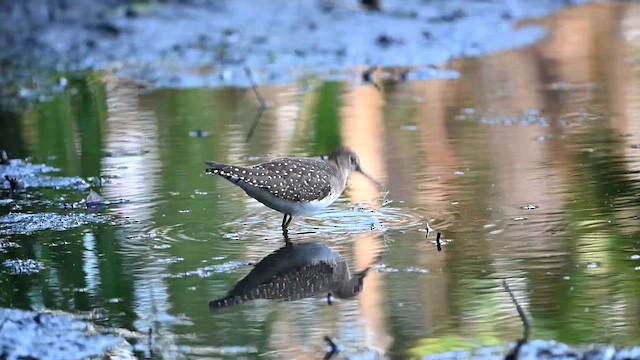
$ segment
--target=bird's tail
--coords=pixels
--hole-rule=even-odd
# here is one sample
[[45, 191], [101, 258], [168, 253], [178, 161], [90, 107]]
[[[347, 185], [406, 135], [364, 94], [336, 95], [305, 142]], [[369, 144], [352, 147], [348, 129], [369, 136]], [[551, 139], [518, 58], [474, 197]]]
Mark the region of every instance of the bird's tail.
[[205, 170], [207, 174], [217, 174], [227, 165], [213, 161], [205, 161], [205, 164], [209, 166], [206, 170]]

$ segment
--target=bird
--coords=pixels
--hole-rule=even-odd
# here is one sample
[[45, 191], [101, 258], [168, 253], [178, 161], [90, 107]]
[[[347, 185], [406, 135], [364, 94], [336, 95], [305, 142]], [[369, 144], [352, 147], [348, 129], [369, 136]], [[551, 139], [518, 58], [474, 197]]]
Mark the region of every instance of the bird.
[[345, 190], [348, 176], [354, 172], [359, 172], [382, 189], [381, 184], [372, 177], [362, 170], [358, 154], [346, 147], [339, 147], [331, 153], [327, 159], [315, 158], [293, 157], [280, 158], [248, 167], [225, 164], [212, 161], [205, 162], [208, 166], [206, 173], [219, 175], [243, 189], [250, 196], [270, 208], [284, 214], [282, 222], [282, 232], [286, 235], [293, 216], [303, 215], [318, 212], [332, 204]]
[[242, 279], [223, 297], [209, 302], [210, 311], [215, 311], [234, 306], [253, 300], [262, 299], [285, 301], [292, 301], [307, 298], [324, 296], [328, 294], [340, 299], [348, 299], [356, 296], [362, 291], [364, 280], [368, 273], [369, 268], [351, 275], [348, 265], [342, 256], [326, 245], [314, 242], [307, 242], [295, 245], [290, 242], [273, 252], [258, 262], [248, 275]]

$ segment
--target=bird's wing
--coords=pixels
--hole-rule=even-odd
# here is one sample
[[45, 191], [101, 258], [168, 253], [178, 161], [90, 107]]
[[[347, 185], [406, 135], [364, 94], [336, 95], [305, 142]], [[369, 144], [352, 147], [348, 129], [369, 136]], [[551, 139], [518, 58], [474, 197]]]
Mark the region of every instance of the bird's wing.
[[331, 176], [332, 167], [325, 161], [317, 159], [297, 158], [295, 159], [278, 159], [265, 163], [254, 166], [255, 169], [268, 171], [272, 182], [270, 191], [277, 190], [280, 198], [291, 201], [299, 201], [308, 202], [322, 199], [331, 193], [332, 188]]
[[276, 159], [268, 162], [249, 167], [233, 166], [210, 161], [206, 162], [210, 167], [207, 172], [219, 175], [234, 183], [240, 182], [253, 186], [267, 189], [275, 196], [288, 201], [302, 201], [306, 202], [323, 199], [331, 192], [331, 166], [324, 161], [313, 159]]

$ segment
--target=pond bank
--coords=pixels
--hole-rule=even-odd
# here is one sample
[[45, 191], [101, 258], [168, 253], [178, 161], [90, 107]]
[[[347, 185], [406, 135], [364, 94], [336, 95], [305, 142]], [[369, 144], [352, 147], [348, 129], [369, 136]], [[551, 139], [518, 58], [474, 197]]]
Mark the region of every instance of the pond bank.
[[249, 81], [244, 72], [245, 65], [253, 69], [258, 84], [288, 83], [309, 75], [320, 75], [324, 78], [349, 77], [349, 69], [364, 66], [390, 67], [407, 66], [417, 67], [407, 77], [421, 79], [457, 76], [454, 72], [436, 69], [431, 66], [446, 64], [450, 59], [480, 55], [529, 45], [545, 37], [545, 29], [538, 26], [517, 26], [522, 19], [549, 15], [565, 7], [588, 2], [584, 0], [544, 0], [531, 7], [526, 0], [477, 2], [465, 0], [443, 2], [405, 1], [385, 0], [381, 11], [367, 11], [355, 1], [300, 1], [293, 4], [287, 1], [260, 2], [258, 7], [251, 1], [218, 2], [206, 1], [157, 5], [128, 5], [126, 1], [111, 0], [98, 5], [87, 1], [66, 3], [64, 9], [56, 1], [42, 2], [31, 1], [7, 7], [0, 15], [0, 21], [19, 25], [6, 27], [0, 35], [0, 44], [10, 50], [0, 56], [4, 74], [0, 79], [4, 94], [16, 93], [24, 97], [37, 97], [39, 86], [65, 87], [67, 80], [57, 77], [37, 76], [47, 69], [59, 72], [78, 70], [105, 70], [149, 85], [163, 87], [184, 87], [249, 86]]

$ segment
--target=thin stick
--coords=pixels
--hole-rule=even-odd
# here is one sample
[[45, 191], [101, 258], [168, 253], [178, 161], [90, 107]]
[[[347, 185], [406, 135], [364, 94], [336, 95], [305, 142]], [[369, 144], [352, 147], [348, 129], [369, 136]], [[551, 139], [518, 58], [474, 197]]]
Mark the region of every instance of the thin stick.
[[153, 329], [150, 327], [148, 331], [148, 347], [149, 353], [152, 357], [154, 356], [153, 345]]
[[259, 91], [258, 87], [252, 75], [251, 69], [247, 66], [245, 66], [244, 70], [251, 84], [252, 89], [256, 97], [260, 104], [260, 109], [265, 109], [269, 107], [268, 104], [261, 95]]
[[529, 338], [530, 334], [530, 323], [526, 314], [518, 302], [508, 285], [506, 279], [503, 279], [502, 284], [503, 286], [510, 296], [511, 300], [515, 306], [524, 328], [523, 333], [523, 337], [517, 341], [516, 347], [509, 353], [505, 356], [505, 360], [513, 360], [518, 359], [518, 356], [521, 346], [527, 342]]
[[245, 139], [246, 142], [250, 142], [249, 141], [252, 137], [255, 130], [256, 129], [259, 122], [260, 121], [265, 110], [265, 108], [261, 107], [259, 107], [256, 115], [249, 130]]
[[436, 240], [437, 250], [440, 251], [442, 250], [441, 241], [440, 242], [441, 236], [441, 232], [438, 232], [437, 235]]
[[338, 347], [335, 343], [329, 336], [325, 336], [324, 339], [329, 345], [331, 349], [330, 351], [326, 353], [324, 359], [327, 360], [331, 359], [331, 358], [339, 353], [339, 351]]

